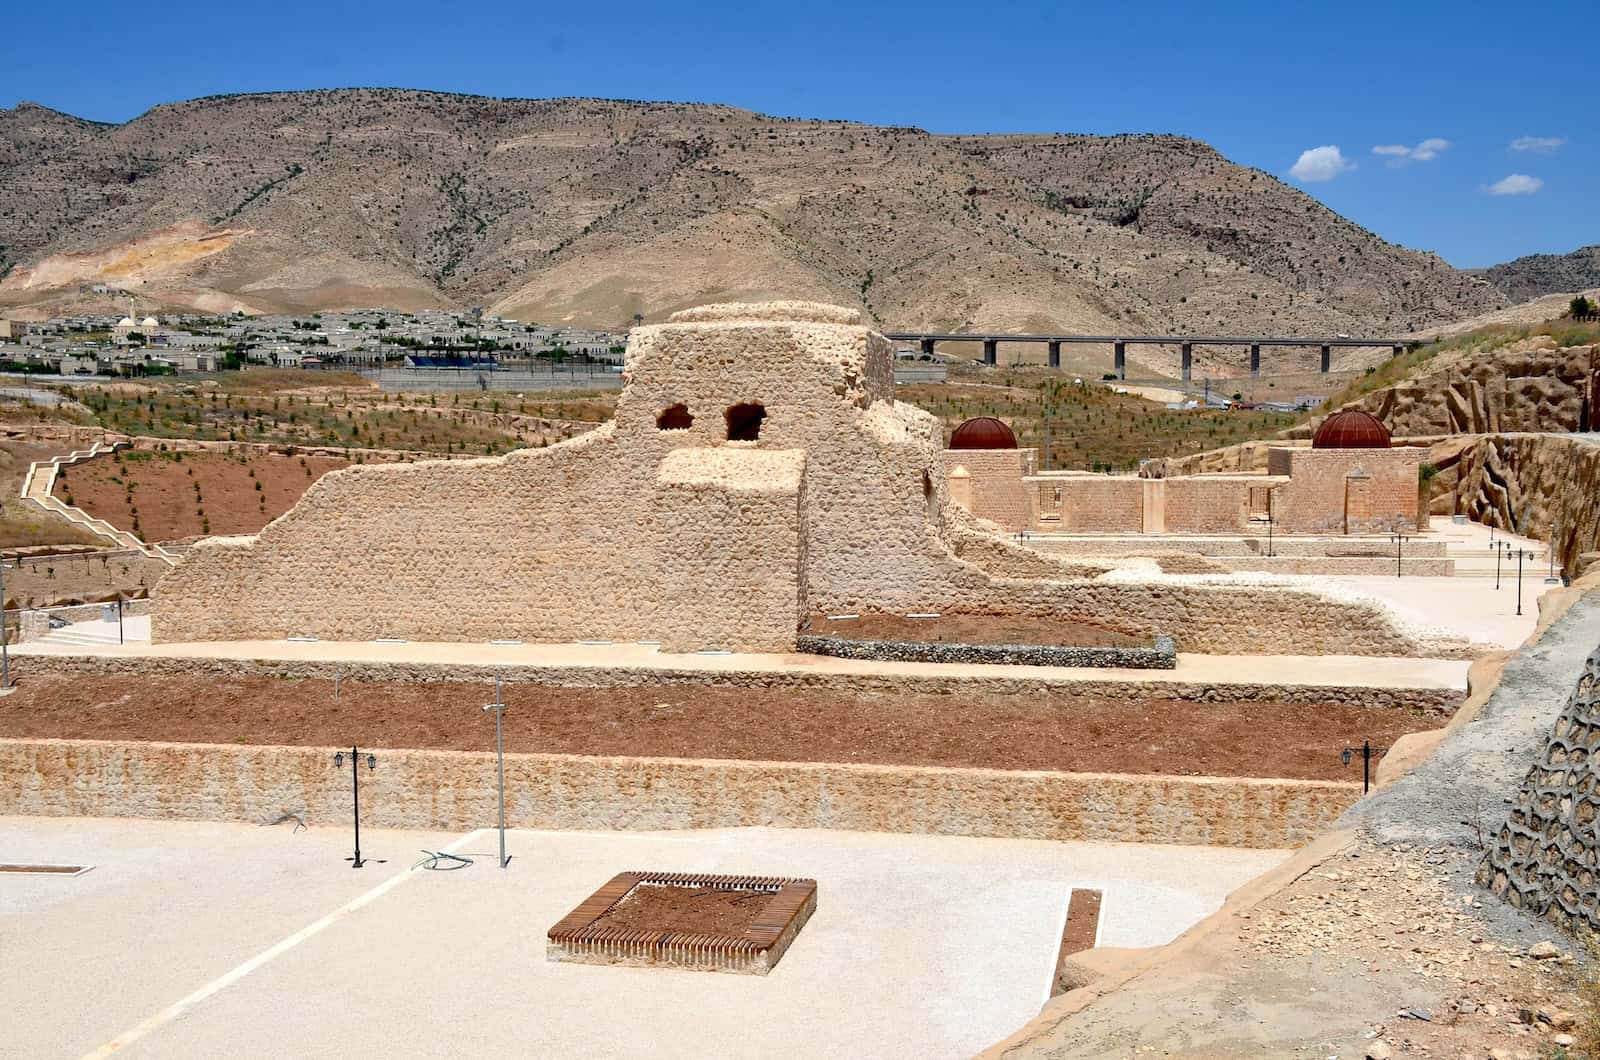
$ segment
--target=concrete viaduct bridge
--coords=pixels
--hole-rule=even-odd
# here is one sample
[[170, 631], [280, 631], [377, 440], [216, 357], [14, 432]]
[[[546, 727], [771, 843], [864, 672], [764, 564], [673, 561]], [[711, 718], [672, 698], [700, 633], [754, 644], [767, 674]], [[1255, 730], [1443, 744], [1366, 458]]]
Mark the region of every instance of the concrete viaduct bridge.
[[943, 341], [981, 341], [983, 345], [983, 364], [997, 365], [997, 347], [1000, 342], [1045, 343], [1048, 349], [1047, 365], [1059, 369], [1061, 346], [1065, 343], [1109, 345], [1113, 346], [1115, 371], [1118, 379], [1126, 379], [1126, 347], [1131, 344], [1180, 346], [1182, 356], [1182, 380], [1191, 381], [1193, 348], [1196, 344], [1249, 347], [1251, 377], [1260, 377], [1261, 347], [1320, 347], [1320, 372], [1330, 372], [1332, 348], [1390, 348], [1394, 357], [1406, 349], [1406, 340], [1386, 338], [1352, 338], [1203, 336], [1051, 335], [1037, 334], [885, 332], [887, 339], [905, 342], [918, 342], [923, 353], [933, 355], [937, 343]]

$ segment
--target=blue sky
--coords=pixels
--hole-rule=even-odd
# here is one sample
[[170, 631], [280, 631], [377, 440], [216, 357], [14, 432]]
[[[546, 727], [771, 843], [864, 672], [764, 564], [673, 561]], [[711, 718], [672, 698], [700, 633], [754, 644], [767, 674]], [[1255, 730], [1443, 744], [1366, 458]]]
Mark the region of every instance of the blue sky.
[[0, 106], [28, 100], [97, 120], [124, 121], [161, 102], [217, 93], [363, 85], [388, 85], [506, 96], [587, 96], [721, 102], [774, 114], [919, 126], [934, 132], [1172, 132], [1206, 140], [1236, 162], [1269, 170], [1391, 241], [1438, 253], [1463, 268], [1600, 242], [1600, 153], [1595, 125], [1594, 8], [1575, 2], [1496, 4], [1422, 2], [1049, 4], [1006, 0], [762, 4], [756, 3], [424, 3], [395, 0], [381, 6], [290, 0], [263, 6], [172, 1], [145, 6], [84, 0], [73, 4], [14, 4], [7, 17], [9, 48], [0, 69]]

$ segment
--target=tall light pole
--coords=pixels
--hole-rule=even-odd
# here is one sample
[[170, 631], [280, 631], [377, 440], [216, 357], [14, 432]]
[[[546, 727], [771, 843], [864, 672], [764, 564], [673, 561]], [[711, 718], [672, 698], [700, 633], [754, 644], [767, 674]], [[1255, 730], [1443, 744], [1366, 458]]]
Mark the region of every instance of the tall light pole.
[[6, 619], [4, 602], [5, 598], [3, 582], [4, 556], [0, 552], [0, 688], [8, 689], [12, 687], [9, 675], [9, 664], [8, 653], [9, 631]]
[[494, 703], [482, 705], [483, 711], [493, 711], [496, 718], [496, 740], [498, 787], [499, 866], [503, 869], [508, 865], [509, 859], [506, 854], [505, 841], [505, 812], [503, 746], [503, 713], [505, 705], [501, 693], [501, 679], [496, 677], [496, 698]]
[[1410, 538], [1398, 532], [1395, 532], [1390, 535], [1391, 539], [1396, 545], [1396, 574], [1397, 578], [1402, 577], [1402, 555], [1403, 543]]
[[[357, 747], [352, 746], [350, 753], [350, 761], [352, 768], [353, 811], [354, 829], [354, 857], [346, 860], [352, 861], [352, 868], [357, 869], [364, 867], [365, 862], [362, 858], [359, 843], [359, 775], [360, 755]], [[342, 768], [345, 756], [342, 750], [334, 755], [334, 766]], [[375, 756], [369, 753], [364, 757], [369, 770], [375, 769]]]
[[1517, 559], [1517, 592], [1516, 615], [1522, 616], [1522, 584], [1523, 560], [1533, 558], [1533, 553], [1526, 548], [1517, 548], [1514, 552]]

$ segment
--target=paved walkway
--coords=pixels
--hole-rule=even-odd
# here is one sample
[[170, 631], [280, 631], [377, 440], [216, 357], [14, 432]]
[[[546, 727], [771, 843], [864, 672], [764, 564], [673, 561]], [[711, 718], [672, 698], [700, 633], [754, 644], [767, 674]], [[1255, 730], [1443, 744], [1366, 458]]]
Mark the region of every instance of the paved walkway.
[[698, 671], [709, 675], [735, 673], [810, 674], [1147, 683], [1270, 684], [1339, 687], [1464, 689], [1468, 665], [1466, 661], [1348, 656], [1226, 656], [1179, 653], [1175, 670], [1152, 670], [868, 661], [799, 654], [682, 654], [662, 652], [657, 646], [630, 643], [504, 644], [473, 642], [381, 642], [253, 641], [150, 644], [148, 617], [127, 618], [124, 644], [117, 645], [115, 624], [94, 622], [71, 625], [48, 639], [12, 646], [13, 655], [89, 656], [131, 658], [239, 659], [278, 662], [334, 662], [571, 669], [618, 668], [652, 671]]
[[[120, 1040], [119, 1056], [161, 1058], [237, 1056], [842, 1057], [965, 1057], [1010, 1033], [1034, 1015], [1045, 999], [1072, 887], [1104, 889], [1100, 942], [1111, 947], [1162, 944], [1218, 907], [1226, 893], [1285, 859], [1286, 852], [767, 829], [647, 833], [511, 831], [508, 869], [495, 868], [496, 833], [487, 829], [468, 836], [363, 829], [364, 871], [350, 870], [348, 829], [203, 823], [0, 817], [6, 860], [94, 865], [77, 878], [0, 876], [0, 953], [0, 1011], [6, 1011], [5, 1055], [76, 1056]], [[546, 962], [545, 931], [614, 874], [629, 869], [812, 877], [819, 881], [818, 910], [769, 977]], [[410, 871], [420, 851], [453, 847], [477, 860], [457, 872]]]

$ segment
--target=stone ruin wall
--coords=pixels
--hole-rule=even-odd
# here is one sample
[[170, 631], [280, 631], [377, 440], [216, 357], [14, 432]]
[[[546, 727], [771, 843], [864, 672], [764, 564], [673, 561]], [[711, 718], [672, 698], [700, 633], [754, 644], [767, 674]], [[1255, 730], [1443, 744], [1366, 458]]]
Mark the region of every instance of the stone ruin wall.
[[1600, 934], [1600, 769], [1596, 757], [1600, 752], [1600, 652], [1598, 648], [1587, 660], [1585, 670], [1551, 732], [1548, 741], [1526, 777], [1505, 823], [1488, 841], [1488, 850], [1477, 872], [1476, 880], [1514, 907], [1542, 917], [1566, 933], [1588, 941]]
[[[1471, 655], [1474, 649], [1455, 640], [1434, 642], [1400, 627], [1382, 605], [1332, 599], [1312, 591], [1186, 582], [996, 576], [956, 556], [937, 419], [894, 398], [889, 343], [848, 309], [792, 303], [686, 310], [668, 324], [635, 329], [615, 421], [560, 445], [487, 459], [346, 468], [321, 478], [294, 508], [253, 538], [202, 541], [157, 587], [153, 634], [158, 642], [308, 636], [344, 640], [396, 637], [420, 640], [660, 640], [668, 651], [720, 647], [749, 651], [792, 651], [801, 617], [810, 612], [931, 610], [1057, 616], [1147, 636], [1173, 635], [1183, 650], [1270, 654]], [[759, 400], [768, 413], [756, 442], [726, 441], [725, 408]], [[695, 419], [685, 430], [658, 430], [657, 416], [681, 402]]]

